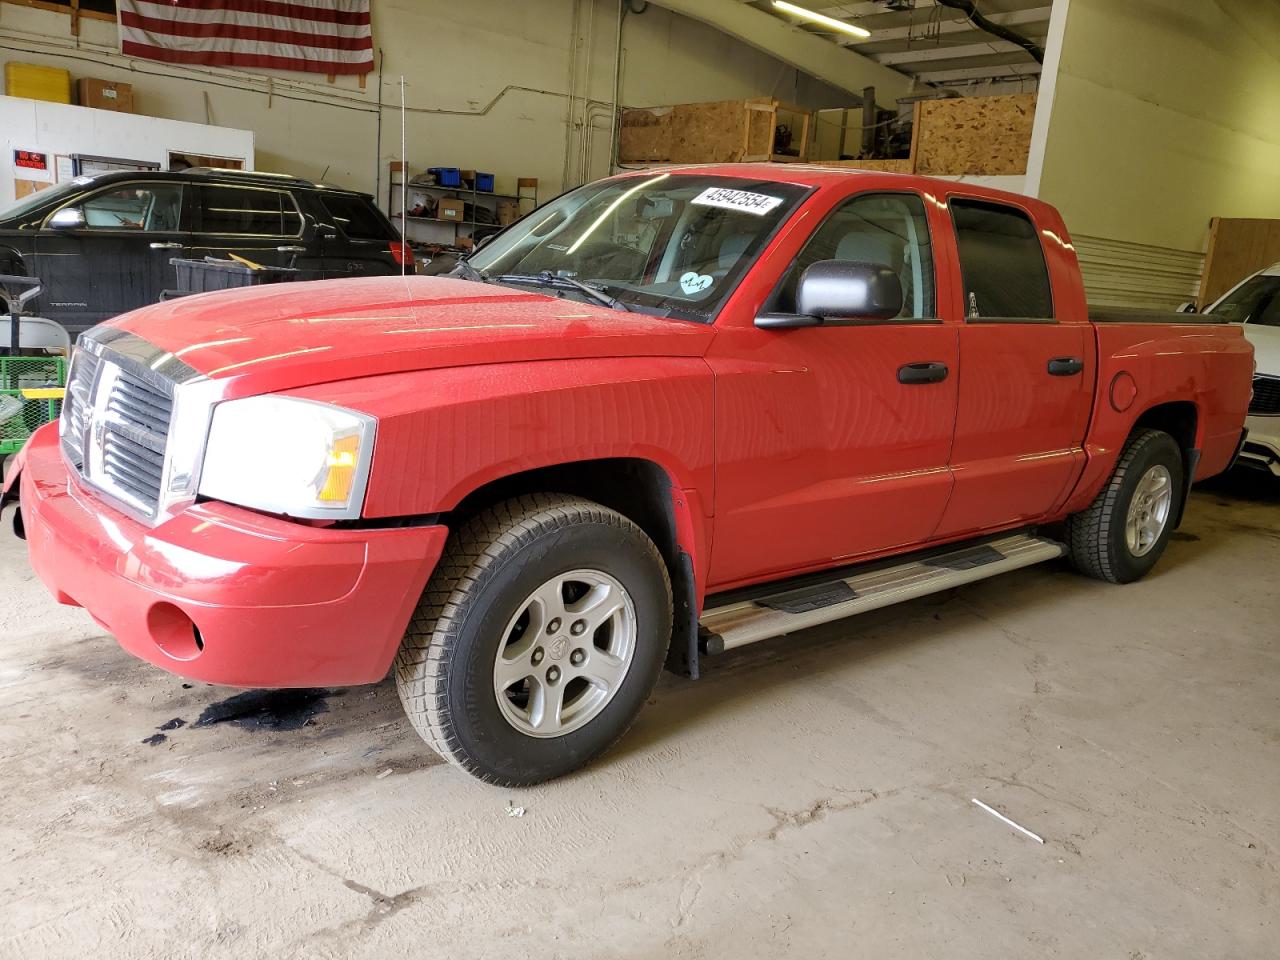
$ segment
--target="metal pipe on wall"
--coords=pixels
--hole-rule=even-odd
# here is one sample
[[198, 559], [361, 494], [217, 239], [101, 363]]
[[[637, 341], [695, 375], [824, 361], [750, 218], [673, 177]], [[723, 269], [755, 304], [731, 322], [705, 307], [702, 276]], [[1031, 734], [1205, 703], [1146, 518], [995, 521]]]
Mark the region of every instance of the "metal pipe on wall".
[[579, 128], [578, 159], [578, 167], [572, 183], [573, 187], [579, 185], [587, 180], [585, 172], [588, 164], [586, 151], [588, 138], [586, 128], [588, 122], [586, 98], [591, 95], [591, 70], [594, 40], [594, 16], [598, 0], [588, 0], [589, 4], [587, 27], [585, 38], [586, 51], [584, 60], [583, 81], [583, 104], [582, 117]]
[[618, 6], [615, 51], [614, 75], [612, 99], [612, 112], [610, 132], [609, 167], [608, 173], [612, 174], [616, 168], [618, 153], [620, 95], [622, 76], [623, 36], [623, 26], [629, 0], [618, 0]]
[[379, 65], [378, 76], [375, 159], [375, 203], [381, 204], [381, 177], [382, 157], [381, 152], [383, 117], [383, 73], [385, 65], [385, 59], [381, 46], [378, 50]]
[[569, 55], [566, 102], [564, 156], [561, 181], [562, 187], [567, 187], [569, 181], [573, 139], [575, 109], [574, 104], [577, 74], [578, 30], [578, 23], [580, 16], [581, 0], [573, 0], [570, 18]]

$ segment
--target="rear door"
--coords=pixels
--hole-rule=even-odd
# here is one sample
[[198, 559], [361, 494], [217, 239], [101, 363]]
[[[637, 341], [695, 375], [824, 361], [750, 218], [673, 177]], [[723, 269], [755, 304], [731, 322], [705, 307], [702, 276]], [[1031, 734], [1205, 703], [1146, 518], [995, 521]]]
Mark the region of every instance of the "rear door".
[[206, 183], [193, 187], [197, 191], [196, 256], [229, 259], [233, 254], [262, 266], [292, 268], [300, 271], [299, 279], [318, 279], [322, 274], [315, 222], [303, 216], [290, 190], [241, 184]]
[[957, 306], [964, 317], [959, 344], [960, 370], [957, 418], [951, 461], [955, 489], [936, 534], [947, 536], [1034, 520], [1054, 509], [1083, 462], [1083, 444], [1094, 393], [1095, 349], [1088, 317], [1057, 316], [1042, 241], [1030, 213], [1014, 205], [952, 195], [948, 203], [954, 227], [963, 302]]
[[400, 266], [392, 254], [392, 247], [399, 243], [399, 235], [390, 222], [374, 205], [371, 199], [362, 195], [331, 192], [317, 192], [310, 196], [322, 212], [320, 231], [324, 276], [331, 277], [400, 274]]
[[77, 332], [110, 317], [157, 301], [163, 290], [174, 285], [170, 258], [189, 255], [192, 238], [187, 229], [186, 185], [178, 182], [147, 180], [111, 184], [67, 206], [79, 207], [85, 218], [83, 227], [58, 229], [43, 227], [36, 241], [37, 257], [34, 272], [43, 281], [42, 313]]

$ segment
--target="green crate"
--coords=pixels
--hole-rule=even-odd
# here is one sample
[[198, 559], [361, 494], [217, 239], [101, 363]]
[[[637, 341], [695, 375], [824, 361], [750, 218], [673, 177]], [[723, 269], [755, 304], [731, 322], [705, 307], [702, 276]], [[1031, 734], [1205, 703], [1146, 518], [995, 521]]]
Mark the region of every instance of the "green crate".
[[61, 357], [0, 357], [0, 457], [17, 453], [31, 434], [40, 427], [56, 419], [60, 413], [61, 401], [56, 399], [26, 399], [21, 392], [25, 389], [50, 388], [66, 388], [66, 360]]

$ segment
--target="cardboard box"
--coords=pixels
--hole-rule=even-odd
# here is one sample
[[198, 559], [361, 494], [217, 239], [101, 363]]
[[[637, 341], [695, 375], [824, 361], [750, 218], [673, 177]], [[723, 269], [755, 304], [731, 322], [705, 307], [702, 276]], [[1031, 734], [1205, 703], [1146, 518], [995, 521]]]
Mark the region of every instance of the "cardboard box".
[[4, 69], [5, 85], [4, 93], [8, 96], [71, 104], [71, 77], [68, 70], [15, 62], [7, 62]]
[[440, 198], [437, 209], [437, 219], [459, 222], [465, 220], [465, 203], [461, 199], [449, 198]]
[[78, 103], [83, 106], [128, 113], [134, 113], [134, 97], [132, 85], [128, 83], [107, 81], [94, 78], [82, 78], [77, 81]]
[[455, 246], [468, 253], [474, 250], [475, 243], [472, 237], [460, 236], [455, 241]]
[[518, 219], [520, 214], [518, 201], [504, 199], [498, 202], [496, 211], [497, 221], [500, 226], [506, 226]]

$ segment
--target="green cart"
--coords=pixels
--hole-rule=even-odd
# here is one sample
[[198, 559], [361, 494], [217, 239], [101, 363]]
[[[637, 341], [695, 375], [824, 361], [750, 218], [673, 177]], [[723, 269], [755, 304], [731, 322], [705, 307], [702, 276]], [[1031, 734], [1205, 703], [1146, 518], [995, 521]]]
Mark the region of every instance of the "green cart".
[[18, 356], [14, 357], [0, 357], [0, 460], [19, 451], [29, 436], [41, 426], [56, 419], [59, 415], [66, 384], [67, 360], [60, 356]]

